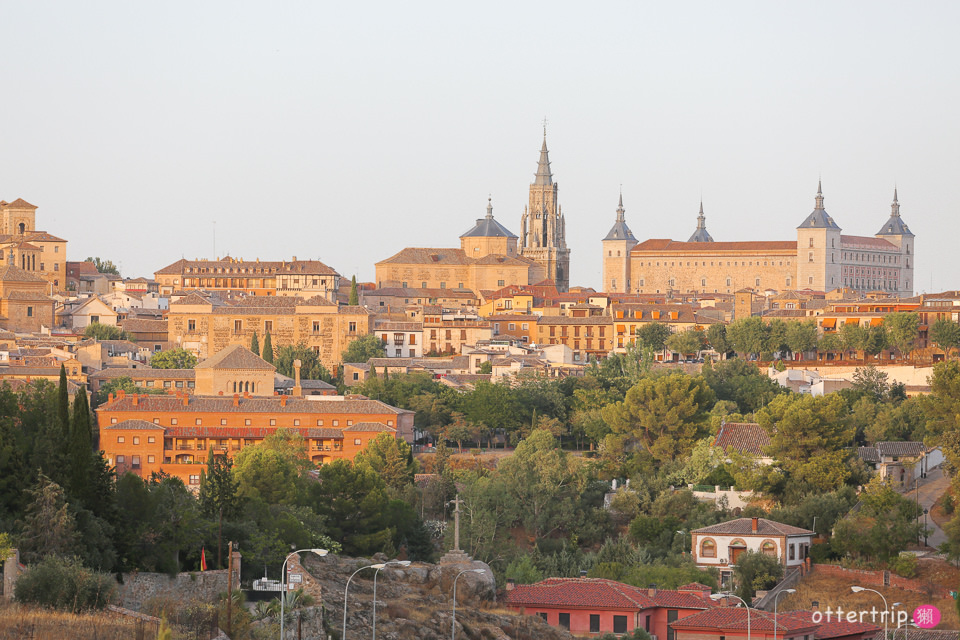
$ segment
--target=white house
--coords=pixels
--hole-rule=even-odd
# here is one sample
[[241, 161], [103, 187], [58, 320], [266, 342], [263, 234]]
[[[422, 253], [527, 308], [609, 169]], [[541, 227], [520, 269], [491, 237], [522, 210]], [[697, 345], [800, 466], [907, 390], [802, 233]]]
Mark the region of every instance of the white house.
[[117, 326], [118, 313], [113, 309], [98, 296], [94, 295], [80, 301], [76, 304], [69, 307], [65, 307], [62, 315], [65, 325], [74, 329], [83, 329], [91, 324], [97, 323], [105, 325]]
[[944, 459], [943, 453], [940, 447], [928, 447], [921, 442], [912, 441], [908, 442], [877, 442], [871, 447], [859, 447], [858, 452], [859, 458], [865, 462], [872, 464], [879, 473], [881, 478], [888, 479], [894, 484], [903, 485], [916, 478], [925, 477], [929, 471], [941, 465]]
[[698, 568], [719, 568], [722, 584], [728, 584], [739, 556], [746, 551], [760, 552], [778, 559], [785, 569], [800, 566], [807, 557], [814, 535], [812, 531], [762, 518], [753, 517], [736, 519], [691, 531], [691, 553]]
[[376, 322], [374, 332], [385, 344], [386, 356], [392, 358], [415, 358], [423, 356], [423, 328], [422, 323], [390, 320], [381, 320]]

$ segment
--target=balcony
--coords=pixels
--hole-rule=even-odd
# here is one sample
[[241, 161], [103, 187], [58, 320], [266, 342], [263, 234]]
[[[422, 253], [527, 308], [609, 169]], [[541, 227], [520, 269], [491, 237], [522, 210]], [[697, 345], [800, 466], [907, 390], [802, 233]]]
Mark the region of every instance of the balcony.
[[178, 444], [176, 448], [178, 450], [193, 450], [193, 445], [187, 444]]

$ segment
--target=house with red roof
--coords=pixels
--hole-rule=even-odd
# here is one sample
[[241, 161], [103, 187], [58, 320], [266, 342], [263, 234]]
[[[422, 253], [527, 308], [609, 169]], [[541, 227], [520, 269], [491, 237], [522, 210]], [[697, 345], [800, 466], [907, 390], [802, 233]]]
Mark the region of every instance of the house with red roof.
[[656, 640], [674, 640], [674, 632], [669, 628], [669, 623], [718, 606], [710, 597], [711, 588], [698, 582], [685, 585], [675, 590], [645, 589], [606, 579], [580, 578], [552, 578], [533, 584], [516, 586], [507, 593], [507, 603], [510, 608], [523, 614], [539, 616], [549, 624], [569, 630], [573, 635], [587, 637], [611, 632], [621, 634], [630, 632], [637, 628], [643, 628]]
[[766, 431], [758, 423], [739, 423], [731, 422], [722, 424], [720, 429], [712, 445], [727, 453], [732, 450], [742, 455], [750, 456], [755, 459], [761, 464], [771, 465], [774, 460], [765, 453], [765, 448], [770, 445], [770, 438]]
[[746, 640], [749, 635], [750, 640], [865, 640], [873, 637], [883, 628], [873, 623], [830, 620], [823, 616], [818, 623], [810, 611], [782, 612], [778, 615], [758, 609], [724, 606], [711, 609], [682, 618], [670, 624], [675, 640]]
[[691, 553], [698, 567], [720, 569], [721, 585], [728, 585], [739, 556], [746, 551], [760, 552], [778, 559], [786, 571], [804, 564], [815, 533], [812, 531], [762, 518], [753, 517], [736, 519], [691, 531]]

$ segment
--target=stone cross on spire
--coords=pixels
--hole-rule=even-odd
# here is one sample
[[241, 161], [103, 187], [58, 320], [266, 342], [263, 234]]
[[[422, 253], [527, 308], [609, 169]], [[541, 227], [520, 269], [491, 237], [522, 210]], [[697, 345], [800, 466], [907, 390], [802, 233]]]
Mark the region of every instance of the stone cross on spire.
[[818, 190], [817, 195], [815, 199], [815, 209], [824, 209], [824, 198], [822, 194], [821, 184], [821, 180], [818, 180]]

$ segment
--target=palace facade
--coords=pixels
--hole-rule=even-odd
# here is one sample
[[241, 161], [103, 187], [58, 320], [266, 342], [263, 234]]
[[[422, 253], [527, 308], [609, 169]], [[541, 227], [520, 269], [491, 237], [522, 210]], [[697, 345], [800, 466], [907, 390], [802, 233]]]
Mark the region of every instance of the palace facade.
[[814, 209], [797, 228], [795, 241], [751, 241], [715, 242], [706, 229], [702, 203], [696, 231], [687, 242], [663, 239], [636, 240], [626, 223], [621, 197], [614, 225], [603, 241], [603, 286], [608, 292], [652, 293], [732, 293], [740, 289], [769, 290], [807, 289], [825, 292], [842, 288], [862, 293], [877, 291], [896, 297], [912, 297], [914, 284], [915, 236], [902, 220], [896, 189], [889, 218], [874, 236], [846, 235], [824, 208], [824, 197], [819, 184]]

